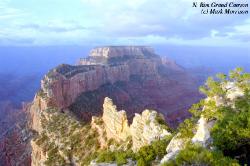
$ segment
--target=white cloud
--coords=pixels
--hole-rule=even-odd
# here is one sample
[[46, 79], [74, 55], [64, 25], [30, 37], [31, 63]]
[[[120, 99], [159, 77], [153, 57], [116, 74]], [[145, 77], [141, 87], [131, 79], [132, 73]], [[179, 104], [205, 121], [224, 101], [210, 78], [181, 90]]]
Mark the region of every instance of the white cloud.
[[25, 14], [26, 16], [26, 13], [16, 8], [11, 7], [7, 4], [11, 1], [7, 0], [0, 0], [0, 21], [6, 20], [7, 19], [11, 19], [24, 16]]
[[250, 19], [246, 20], [243, 24], [237, 25], [233, 28], [238, 32], [243, 33], [250, 34]]
[[[0, 36], [1, 41], [16, 41], [13, 39], [18, 39], [38, 45], [62, 44], [76, 44], [74, 43], [88, 44], [92, 43], [115, 44], [137, 43], [154, 44], [169, 43], [190, 45], [241, 45], [245, 45], [249, 35], [250, 22], [247, 16], [205, 16], [200, 14], [199, 9], [192, 8], [192, 0], [159, 0], [155, 1], [149, 0], [81, 0], [78, 13], [74, 11], [76, 6], [73, 7], [73, 0], [65, 12], [60, 7], [56, 7], [51, 13], [36, 13], [31, 15], [23, 10], [12, 7], [8, 4], [8, 0], [0, 0]], [[63, 0], [59, 3], [70, 3], [67, 0]], [[63, 14], [63, 16], [56, 16], [59, 14]], [[219, 42], [219, 44], [214, 43]]]

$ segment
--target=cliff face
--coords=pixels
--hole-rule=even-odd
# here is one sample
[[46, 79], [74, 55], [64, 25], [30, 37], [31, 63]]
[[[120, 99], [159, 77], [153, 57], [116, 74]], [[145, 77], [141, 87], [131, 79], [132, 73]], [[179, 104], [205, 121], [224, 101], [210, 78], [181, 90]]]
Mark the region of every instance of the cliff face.
[[[158, 110], [164, 114], [165, 118], [172, 123], [178, 118], [178, 122], [188, 115], [185, 111], [192, 103], [197, 101], [200, 97], [197, 91], [197, 85], [194, 79], [173, 61], [165, 58], [161, 58], [155, 54], [152, 48], [140, 46], [125, 46], [123, 47], [101, 47], [92, 50], [89, 56], [85, 59], [80, 60], [77, 66], [61, 65], [56, 68], [51, 70], [44, 78], [41, 82], [41, 92], [47, 97], [51, 104], [63, 110], [68, 108], [79, 117], [85, 120], [90, 120], [92, 115], [96, 115], [100, 114], [104, 97], [108, 96], [114, 99], [119, 108], [125, 109], [129, 112], [128, 117], [130, 122], [132, 113], [141, 112], [144, 108], [149, 108]], [[177, 105], [172, 103], [181, 99], [183, 101]], [[89, 95], [90, 92], [96, 95]]]
[[[42, 90], [46, 93], [48, 97], [53, 99], [57, 107], [61, 108], [65, 108], [69, 106], [73, 103], [76, 98], [82, 93], [98, 89], [100, 86], [106, 83], [113, 83], [117, 81], [126, 81], [129, 79], [128, 66], [126, 65], [122, 65], [114, 67], [96, 66], [92, 66], [88, 71], [84, 71], [71, 76], [71, 72], [74, 72], [86, 67], [84, 66], [80, 66], [74, 67], [68, 71], [64, 75], [58, 72], [60, 70], [65, 70], [66, 67], [70, 68], [72, 67], [67, 65], [63, 65], [58, 67], [55, 71], [52, 71], [51, 76], [46, 76], [42, 81]], [[69, 75], [67, 78], [67, 74]]]
[[[38, 92], [33, 102], [30, 106], [30, 126], [37, 132], [31, 143], [32, 152], [31, 157], [33, 166], [48, 165], [87, 165], [91, 162], [93, 166], [98, 160], [97, 153], [101, 159], [106, 157], [112, 161], [117, 160], [118, 157], [127, 156], [124, 160], [133, 158], [132, 155], [143, 155], [137, 162], [152, 155], [152, 160], [147, 162], [154, 163], [174, 161], [175, 157], [189, 145], [198, 145], [211, 151], [214, 149], [212, 144], [216, 137], [210, 138], [214, 135], [210, 133], [214, 126], [220, 121], [215, 118], [222, 118], [221, 113], [225, 109], [230, 112], [224, 120], [230, 119], [232, 112], [235, 116], [241, 111], [247, 111], [249, 107], [249, 84], [249, 75], [241, 75], [237, 73], [231, 77], [239, 77], [237, 83], [237, 79], [232, 81], [225, 79], [220, 83], [208, 79], [207, 87], [203, 87], [204, 94], [209, 94], [207, 99], [202, 100], [191, 109], [195, 116], [186, 121], [180, 126], [177, 134], [173, 138], [168, 126], [165, 123], [164, 117], [173, 118], [175, 121], [185, 117], [186, 113], [187, 107], [197, 99], [197, 94], [194, 90], [194, 83], [187, 73], [171, 62], [164, 62], [154, 54], [151, 56], [127, 58], [109, 61], [109, 53], [105, 54], [106, 61], [98, 59], [101, 64], [82, 65], [76, 66], [62, 65], [50, 72], [43, 81], [42, 90]], [[85, 113], [91, 116], [94, 114], [100, 115], [102, 111], [102, 116], [96, 116], [92, 117], [91, 123], [83, 123], [82, 118], [80, 113]], [[100, 76], [102, 84], [96, 80], [96, 73], [105, 73]], [[72, 81], [76, 89], [67, 84], [63, 81]], [[85, 84], [80, 84], [80, 80], [71, 79], [75, 77], [82, 80]], [[85, 86], [87, 81], [87, 86], [80, 90], [79, 85]], [[121, 71], [124, 66], [125, 77]], [[153, 108], [159, 109], [159, 113], [155, 112]], [[114, 97], [114, 102], [110, 99]], [[247, 123], [247, 118], [243, 121]], [[244, 115], [241, 118], [248, 117]], [[114, 54], [110, 57], [114, 58]]]
[[[132, 141], [133, 150], [136, 151], [141, 147], [148, 144], [169, 134], [167, 130], [162, 126], [159, 120], [167, 117], [168, 122], [180, 121], [188, 115], [186, 111], [189, 106], [200, 98], [196, 89], [196, 85], [191, 76], [186, 73], [183, 69], [170, 60], [162, 59], [154, 53], [152, 48], [146, 47], [136, 47], [130, 46], [126, 47], [106, 47], [93, 49], [87, 59], [81, 60], [77, 66], [65, 65], [61, 65], [50, 71], [41, 82], [41, 89], [36, 95], [33, 102], [30, 107], [30, 127], [37, 132], [37, 136], [32, 143], [32, 165], [39, 165], [39, 161], [49, 160], [49, 163], [55, 157], [49, 158], [51, 149], [62, 163], [72, 163], [78, 165], [85, 162], [96, 150], [109, 147], [109, 140], [114, 140], [117, 142], [123, 142], [122, 148], [126, 149]], [[102, 118], [92, 118], [91, 126], [91, 130], [75, 121], [73, 117], [77, 117], [78, 120], [89, 120], [94, 115], [100, 115], [103, 109], [103, 114]], [[68, 143], [75, 139], [79, 142], [84, 142], [80, 147], [69, 147]], [[92, 150], [88, 153], [83, 150], [85, 146], [89, 146]], [[103, 99], [107, 96], [112, 98], [117, 105], [116, 107], [110, 99]], [[89, 142], [89, 137], [95, 137], [95, 143]], [[69, 150], [73, 157], [65, 155]], [[57, 109], [56, 113], [49, 111], [53, 108]], [[160, 111], [161, 115], [150, 109]], [[134, 113], [142, 112], [142, 115], [136, 114], [134, 118]], [[85, 135], [79, 131], [84, 131], [89, 134]], [[46, 143], [47, 138], [50, 138], [49, 143]], [[65, 125], [72, 125], [66, 129]], [[76, 125], [77, 132], [73, 132]], [[123, 109], [127, 111], [116, 111]], [[177, 100], [179, 104], [175, 104]], [[80, 140], [76, 138], [78, 135]], [[151, 110], [144, 110], [147, 108]]]
[[49, 104], [50, 102], [47, 97], [43, 96], [40, 96], [42, 95], [38, 93], [35, 97], [33, 102], [30, 106], [29, 111], [30, 109], [29, 120], [29, 124], [30, 124], [32, 129], [33, 129], [39, 133], [41, 133], [42, 129], [41, 120], [41, 116], [42, 112], [48, 108], [49, 108]]
[[136, 56], [141, 57], [150, 56], [154, 55], [154, 51], [152, 47], [146, 46], [110, 46], [106, 47], [98, 47], [94, 49], [90, 52], [90, 57], [99, 57], [110, 58], [114, 58], [126, 56]]
[[[42, 85], [41, 86], [43, 91], [48, 97], [53, 99], [57, 107], [61, 108], [65, 108], [71, 105], [80, 94], [88, 91], [92, 91], [98, 89], [102, 85], [109, 83], [113, 84], [118, 81], [129, 81], [131, 75], [135, 75], [146, 76], [153, 75], [157, 75], [158, 71], [157, 70], [158, 65], [160, 65], [160, 58], [154, 54], [150, 48], [144, 47], [105, 47], [103, 48], [97, 48], [91, 51], [89, 58], [86, 63], [79, 63], [82, 64], [78, 66], [62, 65], [54, 69], [47, 74], [42, 81]], [[101, 63], [97, 59], [104, 59]], [[86, 65], [89, 61], [93, 65]]]
[[[183, 69], [167, 58], [162, 59], [154, 53], [152, 48], [146, 47], [138, 47], [129, 46], [125, 47], [109, 47], [97, 48], [92, 50], [89, 57], [83, 61], [81, 59], [82, 64], [75, 66], [65, 65], [61, 65], [50, 71], [41, 82], [41, 89], [34, 99], [30, 109], [31, 127], [40, 134], [42, 130], [41, 121], [41, 113], [48, 108], [55, 107], [61, 110], [67, 110], [73, 113], [80, 119], [89, 120], [94, 115], [100, 115], [104, 99], [107, 95], [114, 100], [118, 109], [125, 109], [128, 117], [128, 121], [132, 122], [133, 115], [137, 112], [141, 112], [147, 108], [157, 110], [163, 114], [167, 121], [174, 125], [188, 115], [187, 108], [193, 103], [197, 101], [200, 97], [196, 89], [196, 85], [191, 76], [186, 73]], [[83, 64], [87, 61], [92, 65]], [[177, 101], [181, 101], [176, 104]]]
[[14, 113], [14, 110], [8, 110], [13, 112], [11, 112], [12, 116], [17, 119], [14, 123], [13, 121], [12, 124], [8, 124], [8, 126], [1, 126], [6, 130], [0, 133], [0, 165], [3, 166], [24, 165], [30, 165], [31, 160], [30, 156], [31, 150], [29, 142], [32, 136], [32, 131], [31, 133], [27, 125], [27, 113], [21, 110], [17, 110], [19, 111]]
[[31, 166], [37, 166], [44, 165], [44, 164], [47, 159], [46, 154], [41, 146], [37, 145], [32, 139], [31, 144], [32, 149], [31, 162]]

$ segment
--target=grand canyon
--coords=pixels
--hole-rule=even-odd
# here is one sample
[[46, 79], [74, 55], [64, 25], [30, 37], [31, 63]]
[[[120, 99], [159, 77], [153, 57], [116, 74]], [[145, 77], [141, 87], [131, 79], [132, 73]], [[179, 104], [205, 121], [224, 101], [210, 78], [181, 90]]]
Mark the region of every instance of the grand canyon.
[[[23, 104], [22, 110], [14, 111], [5, 125], [10, 128], [1, 136], [1, 165], [29, 165], [33, 166], [52, 165], [90, 165], [94, 166], [111, 165], [159, 165], [170, 164], [186, 150], [193, 146], [189, 142], [202, 145], [202, 148], [209, 148], [213, 146], [210, 130], [214, 127], [218, 120], [209, 117], [214, 115], [210, 112], [226, 105], [235, 109], [234, 103], [240, 98], [245, 101], [244, 93], [249, 87], [248, 74], [243, 75], [246, 80], [237, 85], [232, 81], [219, 83], [211, 81], [207, 81], [208, 90], [202, 90], [203, 94], [199, 92], [198, 88], [204, 80], [170, 59], [156, 54], [153, 48], [148, 46], [104, 46], [92, 49], [87, 57], [79, 59], [76, 65], [62, 64], [50, 70], [42, 79], [40, 89], [36, 94], [32, 102]], [[238, 154], [240, 163], [248, 163], [248, 150], [242, 154]], [[236, 160], [224, 159], [224, 155], [219, 157], [223, 158], [220, 164], [231, 163], [237, 164]], [[13, 110], [11, 104], [5, 103], [5, 110]], [[209, 161], [201, 159], [201, 165]], [[241, 70], [235, 73], [239, 78]], [[150, 153], [145, 156], [144, 151]], [[218, 93], [224, 91], [222, 96]], [[11, 122], [15, 124], [11, 128]], [[211, 89], [211, 93], [206, 92]], [[205, 153], [214, 153], [209, 151]]]
[[0, 166], [243, 166], [250, 165], [250, 31], [249, 2], [227, 2], [227, 0], [220, 0], [209, 2], [197, 2], [186, 0], [71, 0], [0, 0]]

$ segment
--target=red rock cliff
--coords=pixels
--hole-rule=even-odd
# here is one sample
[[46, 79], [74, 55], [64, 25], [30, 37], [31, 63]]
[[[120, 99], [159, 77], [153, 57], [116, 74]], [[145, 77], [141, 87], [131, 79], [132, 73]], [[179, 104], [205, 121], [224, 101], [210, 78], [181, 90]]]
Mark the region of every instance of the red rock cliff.
[[153, 52], [152, 48], [146, 47], [141, 47], [127, 46], [125, 47], [106, 47], [93, 49], [90, 54], [87, 60], [80, 62], [78, 66], [61, 65], [51, 71], [46, 75], [42, 81], [42, 90], [48, 97], [53, 99], [57, 107], [61, 108], [65, 108], [71, 105], [74, 101], [81, 93], [98, 89], [102, 85], [109, 83], [113, 84], [118, 81], [129, 81], [131, 75], [139, 75], [143, 76], [152, 75], [158, 75], [158, 67], [161, 63], [161, 59]]
[[78, 65], [73, 66], [63, 64], [51, 70], [44, 78], [41, 82], [41, 91], [37, 94], [31, 107], [31, 123], [35, 129], [39, 132], [41, 128], [39, 121], [39, 113], [50, 106], [54, 106], [63, 110], [68, 109], [74, 113], [79, 118], [83, 120], [90, 120], [91, 116], [100, 114], [103, 101], [106, 96], [113, 98], [119, 108], [127, 110], [129, 121], [134, 113], [142, 111], [147, 108], [155, 109], [161, 112], [169, 122], [175, 124], [188, 116], [187, 109], [201, 97], [198, 92], [198, 88], [194, 78], [187, 73], [183, 68], [179, 66], [173, 61], [156, 55], [151, 47], [135, 46], [116, 47], [112, 46], [110, 47], [100, 47], [93, 49], [88, 57], [79, 61]]

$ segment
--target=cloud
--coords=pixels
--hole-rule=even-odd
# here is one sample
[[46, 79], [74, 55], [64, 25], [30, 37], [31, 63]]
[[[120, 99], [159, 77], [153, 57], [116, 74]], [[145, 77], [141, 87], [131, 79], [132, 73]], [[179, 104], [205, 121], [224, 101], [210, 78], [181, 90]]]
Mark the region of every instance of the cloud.
[[116, 2], [108, 0], [81, 0], [87, 7], [92, 8], [95, 13], [93, 18], [93, 20], [98, 19], [102, 26], [100, 29], [100, 33], [106, 33], [110, 36], [122, 37], [127, 36], [131, 37], [140, 36], [157, 35], [167, 37], [179, 37], [185, 39], [201, 38], [208, 37], [212, 29], [221, 32], [231, 30], [227, 27], [235, 26], [243, 21], [248, 17], [236, 16], [211, 16], [201, 15], [199, 9], [192, 8], [192, 2], [187, 0], [167, 0], [150, 1], [140, 0], [136, 1], [134, 7], [131, 5], [131, 1], [116, 1]]
[[[0, 38], [2, 42], [6, 40], [8, 44], [14, 43], [18, 39], [17, 45], [24, 39], [24, 44], [30, 44], [25, 40], [29, 39], [31, 44], [39, 45], [64, 44], [126, 44], [130, 43], [139, 44], [163, 44], [167, 43], [191, 45], [235, 45], [244, 46], [249, 44], [249, 36], [250, 23], [248, 15], [222, 15], [218, 16], [212, 15], [200, 15], [200, 9], [192, 8], [192, 0], [158, 0], [157, 1], [148, 0], [79, 0], [70, 2], [66, 0], [56, 0], [52, 2], [48, 0], [44, 0], [41, 2], [37, 1], [35, 5], [28, 6], [29, 2], [33, 2], [32, 0], [28, 0], [24, 3], [12, 6], [9, 0], [0, 0], [0, 32]], [[19, 0], [10, 0], [14, 2]]]
[[25, 16], [28, 13], [23, 12], [23, 11], [16, 8], [11, 7], [7, 4], [11, 1], [9, 0], [0, 0], [0, 21], [4, 21], [16, 18]]
[[61, 22], [59, 23], [51, 22], [45, 25], [33, 23], [29, 24], [20, 25], [20, 28], [25, 29], [33, 30], [43, 32], [55, 32], [62, 33], [72, 31], [82, 31], [87, 29], [87, 28], [81, 25], [73, 23], [65, 23]]
[[228, 33], [228, 35], [230, 38], [238, 40], [244, 42], [250, 42], [250, 19], [247, 19], [246, 21], [241, 24], [237, 25], [232, 28], [233, 29], [232, 31]]

